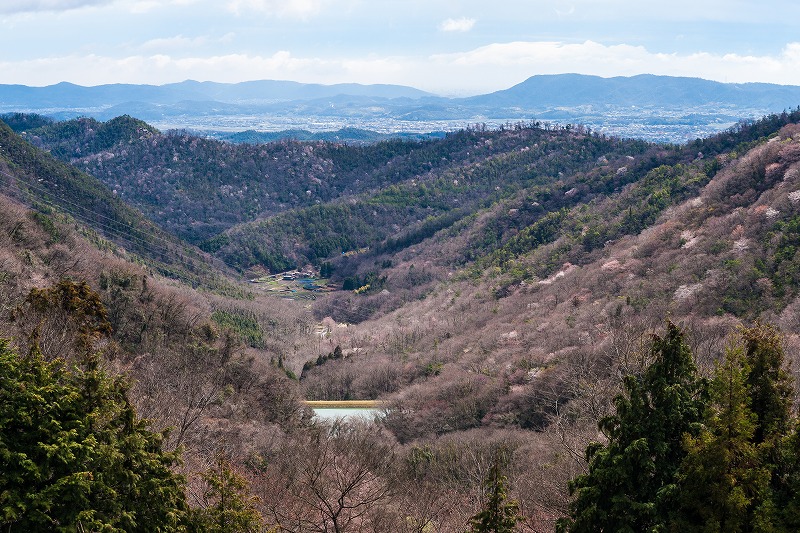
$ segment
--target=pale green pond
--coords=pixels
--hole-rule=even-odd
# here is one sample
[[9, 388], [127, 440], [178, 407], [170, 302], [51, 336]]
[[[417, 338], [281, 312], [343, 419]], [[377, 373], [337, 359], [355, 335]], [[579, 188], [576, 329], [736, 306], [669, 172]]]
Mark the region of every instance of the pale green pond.
[[328, 420], [332, 421], [340, 419], [349, 420], [355, 420], [360, 419], [370, 421], [377, 417], [382, 416], [382, 409], [370, 408], [314, 408], [313, 410], [315, 417], [321, 420]]

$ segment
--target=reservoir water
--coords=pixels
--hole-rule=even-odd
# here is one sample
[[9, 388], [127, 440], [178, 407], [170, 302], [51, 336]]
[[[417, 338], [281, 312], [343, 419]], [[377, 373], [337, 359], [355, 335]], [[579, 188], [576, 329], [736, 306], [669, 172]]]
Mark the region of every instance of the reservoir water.
[[321, 408], [315, 407], [313, 409], [315, 417], [321, 420], [330, 421], [334, 421], [339, 419], [350, 420], [357, 420], [359, 419], [369, 421], [373, 420], [377, 417], [381, 416], [383, 410], [375, 408]]

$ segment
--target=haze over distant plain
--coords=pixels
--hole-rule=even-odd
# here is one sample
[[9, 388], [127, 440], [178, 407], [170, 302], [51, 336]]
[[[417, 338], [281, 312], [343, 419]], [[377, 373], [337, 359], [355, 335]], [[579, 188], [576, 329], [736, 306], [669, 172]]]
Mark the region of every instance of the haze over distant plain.
[[435, 0], [3, 0], [0, 4], [0, 82], [40, 86], [66, 81], [82, 85], [117, 83], [165, 84], [189, 79], [228, 82], [275, 78], [310, 83], [385, 83], [407, 85], [446, 96], [467, 96], [507, 88], [534, 75], [572, 72], [610, 77], [648, 73], [702, 78], [725, 82], [764, 82], [800, 86], [800, 3], [793, 0], [758, 1], [712, 0], [649, 2], [626, 0], [504, 0], [500, 2]]

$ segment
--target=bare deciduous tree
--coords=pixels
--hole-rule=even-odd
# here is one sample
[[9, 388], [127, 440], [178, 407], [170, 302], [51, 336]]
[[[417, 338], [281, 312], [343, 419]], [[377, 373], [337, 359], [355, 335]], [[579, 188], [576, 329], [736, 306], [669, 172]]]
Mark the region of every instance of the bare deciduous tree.
[[339, 533], [361, 531], [373, 531], [372, 523], [380, 506], [390, 498], [390, 488], [384, 476], [389, 470], [393, 455], [389, 446], [371, 429], [363, 426], [347, 424], [336, 424], [330, 428], [321, 427], [307, 433], [290, 438], [283, 449], [275, 457], [275, 465], [267, 471], [266, 480], [260, 484], [262, 500], [269, 503], [268, 513], [281, 529], [289, 532], [311, 531], [325, 533]]

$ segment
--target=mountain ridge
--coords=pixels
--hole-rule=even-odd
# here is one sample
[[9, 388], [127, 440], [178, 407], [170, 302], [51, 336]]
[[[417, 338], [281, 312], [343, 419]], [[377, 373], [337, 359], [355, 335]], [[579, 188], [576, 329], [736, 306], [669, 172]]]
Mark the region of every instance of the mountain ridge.
[[[467, 100], [483, 103], [494, 98], [502, 101], [509, 100], [517, 105], [521, 102], [531, 105], [597, 105], [620, 104], [620, 99], [639, 105], [648, 105], [668, 107], [686, 107], [719, 103], [739, 106], [753, 102], [753, 98], [759, 98], [756, 103], [761, 106], [772, 107], [781, 105], [795, 107], [800, 99], [800, 87], [765, 83], [725, 83], [698, 78], [666, 76], [644, 74], [628, 77], [620, 76], [607, 78], [577, 74], [534, 76], [508, 89], [470, 98]], [[578, 91], [571, 90], [571, 85], [578, 85]], [[534, 101], [532, 95], [544, 95]]]
[[[662, 331], [666, 317], [679, 325], [704, 374], [724, 355], [730, 333], [758, 318], [780, 326], [789, 361], [797, 365], [800, 348], [800, 111], [770, 116], [682, 146], [666, 146], [606, 136], [582, 127], [519, 124], [496, 130], [475, 127], [432, 142], [387, 141], [363, 147], [290, 141], [246, 147], [254, 170], [239, 166], [229, 175], [248, 185], [261, 178], [259, 158], [282, 163], [268, 169], [278, 183], [296, 184], [303, 200], [266, 220], [296, 232], [285, 239], [286, 249], [297, 250], [316, 240], [317, 259], [332, 292], [291, 289], [282, 276], [249, 283], [249, 296], [234, 299], [151, 278], [142, 267], [116, 260], [106, 263], [90, 244], [75, 245], [74, 222], [48, 213], [3, 209], [0, 292], [29, 319], [10, 324], [5, 313], [0, 323], [23, 347], [40, 323], [45, 351], [64, 346], [59, 312], [42, 315], [25, 304], [25, 289], [47, 287], [64, 275], [85, 277], [107, 306], [121, 351], [110, 345], [107, 364], [130, 373], [134, 405], [159, 428], [176, 426], [166, 442], [184, 446], [190, 476], [213, 463], [209, 442], [223, 442], [236, 468], [248, 473], [264, 517], [283, 512], [315, 517], [312, 504], [287, 505], [287, 485], [302, 496], [308, 468], [327, 452], [354, 466], [380, 442], [381, 469], [370, 467], [370, 484], [388, 488], [393, 496], [365, 506], [373, 531], [403, 531], [412, 515], [445, 531], [459, 531], [484, 500], [478, 484], [500, 449], [505, 455], [510, 491], [532, 529], [547, 530], [568, 511], [568, 480], [588, 466], [581, 451], [598, 439], [597, 421], [611, 412], [624, 376], [639, 376], [652, 355], [648, 339]], [[170, 185], [181, 195], [191, 188], [237, 199], [240, 191], [221, 179], [233, 146], [182, 133], [163, 135], [130, 116], [100, 124], [90, 118], [54, 124], [21, 117], [22, 138], [4, 129], [2, 146], [27, 155], [13, 160], [31, 184], [50, 179], [45, 162], [78, 183], [89, 178], [53, 156], [158, 196]], [[308, 420], [300, 399], [381, 398], [386, 409], [379, 428], [339, 425], [349, 431], [331, 432]], [[344, 194], [318, 204], [307, 186], [338, 180]], [[337, 237], [363, 236], [377, 228], [389, 233], [345, 254]], [[170, 220], [185, 225], [188, 204], [176, 201]], [[206, 208], [195, 213], [197, 222], [219, 215], [203, 193]], [[330, 218], [365, 223], [332, 227]], [[378, 219], [389, 206], [399, 215]], [[276, 239], [275, 227], [259, 233]], [[313, 231], [315, 227], [335, 230], [333, 235]]]
[[0, 85], [0, 106], [16, 105], [45, 106], [67, 105], [86, 108], [102, 108], [137, 101], [144, 101], [156, 104], [173, 104], [183, 101], [216, 101], [224, 103], [233, 103], [247, 101], [264, 101], [268, 102], [293, 99], [302, 100], [342, 94], [383, 96], [388, 98], [429, 96], [429, 93], [405, 86], [385, 84], [364, 85], [351, 83], [327, 85], [275, 80], [259, 80], [236, 83], [203, 82], [187, 80], [182, 82], [159, 85], [137, 84], [108, 84], [93, 86], [84, 86], [68, 82], [39, 87], [20, 85]]
[[0, 112], [38, 112], [61, 118], [71, 118], [83, 115], [105, 120], [124, 114], [134, 115], [160, 128], [216, 132], [224, 131], [302, 129], [324, 132], [350, 126], [379, 132], [398, 131], [425, 133], [437, 130], [456, 130], [475, 123], [487, 122], [496, 125], [519, 120], [546, 120], [564, 124], [580, 124], [612, 134], [672, 142], [684, 142], [716, 133], [742, 120], [748, 120], [800, 106], [800, 87], [760, 83], [732, 84], [694, 78], [647, 75], [607, 78], [577, 74], [536, 75], [510, 88], [483, 95], [461, 98], [445, 98], [404, 86], [343, 84], [325, 85], [269, 80], [227, 84], [189, 81], [159, 86], [125, 84], [85, 87], [65, 83], [41, 88], [0, 85]]

